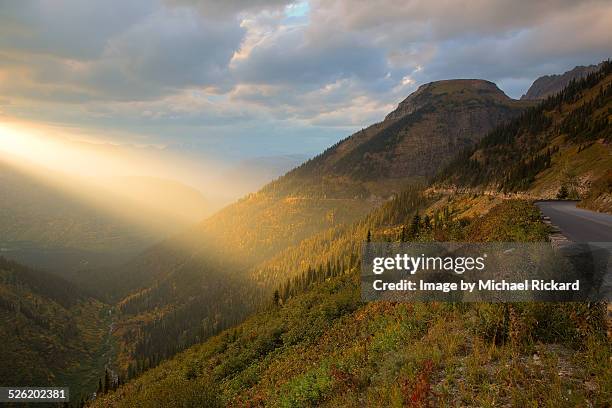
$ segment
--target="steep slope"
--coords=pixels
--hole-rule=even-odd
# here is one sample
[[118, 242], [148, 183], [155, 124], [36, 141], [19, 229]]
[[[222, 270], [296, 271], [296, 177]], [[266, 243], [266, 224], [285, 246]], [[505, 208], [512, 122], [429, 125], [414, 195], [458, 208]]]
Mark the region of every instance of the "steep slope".
[[[239, 250], [246, 266], [262, 261], [318, 231], [353, 220], [363, 215], [389, 197], [402, 191], [407, 184], [422, 181], [433, 174], [458, 151], [477, 142], [493, 127], [519, 114], [529, 103], [520, 103], [509, 98], [491, 82], [480, 80], [448, 80], [423, 85], [405, 100], [381, 122], [354, 134], [255, 193], [227, 207], [203, 222], [191, 231], [150, 250], [142, 257], [132, 262], [129, 273], [134, 285], [126, 284], [129, 289], [139, 284], [144, 287], [176, 265], [173, 260], [167, 265], [161, 263], [159, 253], [165, 250], [171, 252], [193, 245], [187, 252], [193, 258], [191, 251], [213, 253], [228, 248], [235, 252]], [[158, 268], [152, 272], [149, 257], [157, 257]]]
[[588, 191], [582, 196], [582, 201], [577, 205], [580, 207], [601, 212], [606, 212], [612, 214], [612, 169], [608, 169], [604, 174], [597, 178], [592, 182]]
[[51, 386], [68, 385], [75, 402], [80, 396], [95, 391], [99, 373], [103, 370], [107, 357], [108, 307], [91, 297], [61, 278], [25, 267], [0, 257], [0, 330], [2, 334], [2, 363], [0, 367], [0, 384], [18, 386]]
[[[206, 215], [207, 203], [198, 191], [176, 182], [148, 177], [123, 177], [110, 180], [83, 179], [39, 167], [32, 163], [15, 165], [15, 161], [2, 155], [0, 164], [0, 252], [7, 257], [37, 268], [43, 268], [60, 274], [71, 281], [87, 285], [88, 281], [95, 278], [95, 273], [88, 271], [121, 263], [134, 256], [145, 248], [179, 230], [191, 225]], [[121, 187], [123, 194], [104, 188], [109, 183]]]
[[558, 93], [564, 89], [572, 80], [579, 80], [591, 73], [597, 71], [600, 67], [600, 65], [591, 65], [587, 66], [578, 66], [562, 74], [545, 75], [536, 79], [525, 94], [521, 96], [521, 100], [543, 100], [550, 96]]
[[493, 83], [482, 80], [447, 80], [422, 85], [382, 121], [358, 132], [327, 150], [322, 154], [290, 172], [286, 176], [267, 186], [264, 190], [278, 194], [310, 194], [331, 197], [367, 197], [371, 195], [387, 196], [399, 192], [406, 183], [425, 180], [433, 174], [460, 150], [470, 146], [481, 139], [487, 132], [500, 123], [515, 116], [531, 103], [511, 100]]
[[612, 96], [612, 63], [604, 62], [599, 70], [590, 74], [582, 80], [572, 83], [560, 93], [548, 98], [539, 106], [529, 110], [516, 119], [498, 128], [482, 140], [476, 147], [467, 150], [441, 172], [437, 179], [440, 186], [499, 191], [511, 194], [519, 194], [537, 198], [574, 198], [587, 197], [590, 203], [610, 201], [609, 183], [602, 179], [612, 166], [612, 126], [611, 122]]
[[[190, 325], [210, 322], [210, 313], [216, 313], [211, 328], [202, 337], [229, 323], [221, 309], [210, 308], [206, 302], [180, 305], [166, 302], [184, 291], [179, 284], [189, 269], [191, 296], [197, 299], [200, 290], [226, 302], [260, 299], [272, 304], [271, 311], [262, 312], [240, 326], [202, 344], [148, 372], [114, 394], [102, 398], [100, 406], [128, 406], [148, 401], [236, 406], [253, 400], [259, 405], [283, 406], [358, 405], [368, 401], [383, 401], [383, 405], [432, 402], [432, 398], [454, 405], [467, 402], [477, 406], [505, 401], [508, 405], [556, 405], [567, 396], [549, 390], [552, 381], [572, 390], [573, 405], [600, 404], [604, 399], [609, 366], [600, 364], [610, 358], [603, 332], [603, 308], [584, 305], [518, 307], [494, 306], [454, 307], [389, 305], [360, 305], [356, 282], [360, 245], [369, 230], [373, 240], [411, 240], [530, 241], [545, 240], [548, 232], [533, 204], [523, 201], [503, 202], [503, 194], [444, 194], [430, 188], [424, 196], [418, 188], [409, 188], [358, 222], [333, 225], [285, 247], [233, 277], [246, 273], [250, 279], [238, 282], [257, 283], [262, 291], [244, 291], [244, 287], [218, 286], [227, 296], [202, 286], [202, 280], [211, 286], [228, 281], [221, 272], [201, 266], [173, 269], [171, 277], [159, 279], [154, 286], [123, 300], [122, 329], [135, 343], [140, 362], [130, 370], [132, 377], [160, 362], [159, 357], [147, 362], [147, 352], [155, 356], [163, 345], [174, 344], [171, 333], [179, 333], [185, 346]], [[479, 144], [447, 168], [437, 179], [467, 187], [472, 177], [482, 193], [532, 183], [529, 172], [518, 171], [516, 177], [504, 177], [502, 166], [536, 168], [531, 152], [553, 152], [544, 145], [534, 149], [536, 137], [526, 137], [517, 147], [511, 144], [517, 134], [540, 134], [554, 122], [540, 114], [561, 99], [560, 112], [571, 112], [560, 121], [576, 130], [587, 123], [586, 137], [599, 137], [605, 128], [599, 116], [581, 122], [578, 117], [593, 107], [598, 113], [607, 94], [605, 69], [517, 119], [495, 129]], [[314, 171], [315, 165], [307, 164], [278, 181], [267, 193], [279, 195], [308, 191], [329, 201], [329, 190], [311, 188], [322, 180], [305, 178], [302, 187], [295, 181], [300, 172]], [[538, 362], [528, 362], [534, 350], [555, 364], [546, 365], [545, 382], [534, 382], [543, 373]], [[489, 155], [488, 144], [501, 146], [498, 153], [476, 167], [474, 153]], [[392, 121], [413, 115], [418, 108], [418, 96], [401, 107], [408, 114]], [[343, 142], [312, 162], [329, 164]], [[507, 381], [517, 385], [515, 394], [499, 393]], [[144, 325], [137, 323], [151, 316], [152, 304], [159, 315]], [[478, 388], [483, 377], [493, 378], [489, 388]], [[457, 332], [462, 342], [449, 342], [448, 332]], [[571, 379], [558, 374], [567, 368], [578, 374]], [[184, 247], [175, 262], [195, 252]], [[198, 307], [205, 309], [209, 316], [199, 321]], [[194, 319], [188, 324], [180, 324], [188, 316]], [[275, 295], [264, 288], [278, 288]], [[529, 152], [523, 162], [521, 152]], [[592, 380], [588, 387], [578, 385]], [[343, 185], [335, 192], [346, 192]], [[593, 372], [591, 379], [582, 373]], [[577, 360], [570, 356], [581, 353]], [[460, 392], [462, 400], [454, 400]]]
[[[360, 301], [359, 264], [346, 264], [326, 271], [317, 270], [317, 259], [300, 279], [291, 281], [287, 294], [242, 324], [189, 349], [94, 402], [93, 407], [170, 406], [280, 406], [284, 407], [345, 406], [481, 406], [492, 405], [515, 406], [604, 406], [607, 398], [610, 350], [603, 333], [603, 307], [586, 305], [532, 304], [515, 305], [485, 304], [462, 305], [427, 303], [408, 304], [377, 302], [365, 304]], [[420, 223], [419, 240], [441, 234], [453, 235], [456, 239], [489, 240], [544, 240], [548, 234], [536, 207], [525, 201], [509, 201], [496, 206], [487, 215], [459, 220], [447, 215], [430, 224]], [[371, 230], [375, 240], [395, 239], [403, 223], [395, 221], [408, 219], [425, 202], [419, 201], [416, 207], [394, 200], [361, 222], [358, 228], [341, 235], [352, 241], [361, 241], [364, 229]], [[335, 258], [351, 256], [341, 246], [333, 250]]]
[[412, 184], [425, 180], [462, 148], [474, 144], [496, 125], [517, 115], [530, 104], [511, 100], [491, 82], [479, 80], [449, 80], [425, 85], [399, 105], [385, 120], [351, 136], [255, 193], [222, 210], [188, 232], [149, 249], [116, 273], [114, 293], [125, 296], [120, 302], [121, 319], [116, 329], [122, 345], [121, 365], [125, 369], [152, 354], [157, 355], [156, 361], [243, 318], [269, 295], [270, 290], [287, 276], [268, 267], [270, 261], [289, 248], [323, 231], [341, 229]]

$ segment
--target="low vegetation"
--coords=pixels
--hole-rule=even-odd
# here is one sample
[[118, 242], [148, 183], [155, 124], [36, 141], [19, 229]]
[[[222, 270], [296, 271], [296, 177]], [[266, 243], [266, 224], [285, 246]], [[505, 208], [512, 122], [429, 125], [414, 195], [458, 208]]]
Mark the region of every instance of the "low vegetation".
[[[610, 360], [612, 354], [605, 333], [604, 307], [598, 304], [461, 304], [425, 303], [402, 304], [378, 302], [364, 304], [360, 299], [359, 269], [356, 265], [319, 281], [314, 281], [302, 291], [281, 302], [271, 301], [268, 309], [255, 315], [242, 324], [189, 349], [94, 402], [93, 406], [133, 407], [138, 406], [197, 406], [206, 400], [206, 406], [267, 406], [290, 407], [325, 406], [605, 406], [612, 391]], [[460, 220], [467, 235], [485, 240], [546, 240], [547, 230], [537, 217], [537, 209], [526, 201], [509, 201], [497, 206], [484, 217]], [[390, 228], [372, 230], [374, 236], [389, 236]], [[449, 221], [446, 226], [432, 222], [431, 230], [453, 228]], [[425, 239], [428, 227], [420, 223], [422, 234], [411, 239]], [[409, 229], [411, 223], [399, 225]]]
[[[506, 193], [528, 193], [541, 198], [554, 198], [560, 194], [562, 199], [572, 198], [577, 200], [587, 189], [589, 184], [606, 172], [612, 165], [610, 150], [610, 110], [612, 106], [612, 63], [606, 61], [601, 64], [601, 68], [580, 81], [572, 81], [562, 92], [549, 97], [536, 107], [530, 108], [517, 118], [497, 128], [489, 134], [476, 146], [465, 151], [436, 176], [436, 182], [441, 185], [450, 185], [480, 189], [489, 189]], [[597, 199], [591, 195], [601, 190], [592, 190], [589, 200]]]

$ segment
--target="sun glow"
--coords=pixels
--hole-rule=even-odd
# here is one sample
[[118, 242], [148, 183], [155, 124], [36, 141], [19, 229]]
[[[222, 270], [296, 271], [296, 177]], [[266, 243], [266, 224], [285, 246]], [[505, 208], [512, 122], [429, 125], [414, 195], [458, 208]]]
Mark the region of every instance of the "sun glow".
[[41, 160], [56, 157], [57, 151], [57, 146], [49, 140], [46, 140], [19, 126], [9, 126], [5, 124], [0, 124], [0, 151], [13, 156], [30, 159], [37, 162]]
[[91, 139], [87, 140], [82, 139], [65, 131], [61, 131], [51, 128], [44, 128], [29, 126], [22, 124], [0, 124], [0, 153], [10, 156], [15, 160], [21, 159], [39, 166], [46, 167], [54, 171], [60, 171], [83, 177], [102, 177], [118, 175], [142, 175], [149, 174], [152, 167], [152, 162], [147, 164], [133, 155], [128, 160], [128, 154], [119, 147], [105, 142], [97, 142]]
[[176, 170], [182, 167], [178, 160], [152, 156], [150, 148], [145, 155], [136, 148], [131, 149], [122, 146], [58, 134], [58, 130], [32, 127], [13, 123], [0, 123], [0, 166], [8, 166], [45, 185], [50, 186], [71, 200], [78, 200], [107, 213], [111, 213], [132, 222], [136, 226], [157, 231], [172, 231], [171, 226], [186, 226], [201, 220], [210, 212], [210, 205], [200, 191], [180, 181], [180, 176]]
[[240, 174], [227, 164], [182, 152], [153, 145], [116, 144], [111, 141], [112, 135], [107, 137], [68, 128], [34, 125], [18, 122], [0, 121], [0, 177], [3, 169], [12, 169], [28, 176], [28, 180], [35, 180], [60, 192], [71, 200], [79, 200], [99, 211], [118, 215], [138, 227], [164, 234], [172, 233], [170, 226], [188, 227], [202, 220], [216, 210], [254, 188], [241, 183], [242, 169]]

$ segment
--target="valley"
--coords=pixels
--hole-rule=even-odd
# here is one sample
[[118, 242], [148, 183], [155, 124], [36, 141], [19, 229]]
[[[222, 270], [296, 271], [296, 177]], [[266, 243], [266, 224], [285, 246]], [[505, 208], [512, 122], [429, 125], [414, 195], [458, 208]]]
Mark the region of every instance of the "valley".
[[286, 0], [226, 1], [200, 0], [0, 1], [0, 406], [66, 408], [579, 408], [612, 408], [612, 139], [612, 1]]
[[[511, 100], [492, 82], [480, 80], [449, 80], [422, 85], [382, 121], [355, 133], [281, 177], [197, 223], [177, 228], [152, 244], [119, 235], [123, 239], [141, 243], [123, 258], [106, 251], [108, 257], [120, 261], [111, 266], [87, 252], [97, 247], [75, 233], [63, 242], [79, 242], [73, 253], [36, 241], [7, 240], [4, 253], [14, 253], [15, 258], [42, 266], [57, 254], [57, 273], [44, 279], [69, 279], [75, 304], [58, 306], [52, 295], [29, 295], [38, 289], [14, 283], [12, 270], [23, 268], [6, 260], [7, 277], [1, 282], [9, 319], [24, 322], [10, 340], [18, 345], [23, 331], [58, 348], [70, 336], [88, 347], [76, 352], [80, 365], [66, 355], [61, 366], [36, 374], [39, 379], [77, 384], [82, 396], [91, 395], [107, 373], [118, 380], [104, 385], [90, 406], [136, 406], [150, 400], [161, 406], [241, 406], [250, 401], [267, 406], [336, 406], [381, 403], [398, 406], [408, 400], [485, 405], [497, 402], [522, 405], [539, 403], [547, 385], [534, 381], [539, 375], [552, 376], [566, 366], [573, 374], [558, 379], [576, 404], [604, 402], [610, 373], [603, 363], [609, 359], [602, 305], [487, 305], [363, 303], [359, 297], [360, 250], [362, 241], [547, 241], [549, 232], [533, 199], [585, 197], [584, 206], [605, 210], [611, 193], [603, 177], [611, 167], [610, 142], [611, 64], [603, 61], [599, 69], [540, 102]], [[518, 391], [511, 393], [481, 384], [485, 377], [515, 382]], [[31, 360], [46, 361], [52, 358], [32, 342]], [[550, 393], [548, 401], [561, 401], [567, 397], [559, 388]], [[21, 297], [34, 302], [26, 308], [16, 300]], [[112, 242], [117, 230], [99, 236]], [[36, 208], [41, 217], [57, 219]], [[457, 339], [444, 335], [450, 331], [458, 333]], [[545, 365], [532, 361], [535, 354]], [[10, 354], [17, 360], [17, 347]]]
[[[265, 262], [251, 267], [249, 274], [262, 289], [262, 303], [272, 302], [272, 306], [256, 315], [260, 326], [277, 314], [290, 314], [270, 331], [254, 328], [249, 321], [181, 354], [134, 381], [140, 386], [167, 377], [173, 386], [157, 386], [153, 392], [161, 402], [184, 394], [167, 392], [169, 388], [204, 387], [198, 396], [211, 403], [238, 404], [242, 401], [260, 401], [264, 405], [349, 405], [372, 399], [392, 402], [394, 398], [411, 398], [418, 385], [409, 385], [401, 389], [393, 388], [392, 381], [371, 382], [380, 368], [365, 353], [351, 354], [351, 350], [369, 350], [376, 356], [374, 343], [363, 336], [363, 345], [344, 343], [339, 333], [345, 330], [368, 333], [364, 327], [334, 331], [331, 327], [346, 324], [354, 319], [348, 316], [363, 307], [374, 312], [366, 321], [386, 318], [373, 306], [341, 301], [333, 306], [322, 306], [319, 324], [303, 317], [299, 324], [288, 316], [304, 316], [306, 312], [290, 309], [303, 301], [312, 308], [314, 300], [305, 300], [318, 292], [334, 294], [338, 286], [355, 284], [361, 241], [370, 236], [372, 240], [401, 240], [538, 241], [547, 239], [548, 227], [541, 222], [539, 210], [529, 201], [510, 199], [521, 195], [544, 198], [556, 194], [566, 184], [587, 190], [599, 172], [597, 168], [609, 166], [608, 126], [590, 128], [587, 136], [575, 127], [567, 134], [563, 125], [579, 119], [599, 123], [583, 115], [604, 115], [609, 104], [610, 64], [604, 62], [602, 70], [567, 88], [564, 92], [502, 125], [466, 149], [463, 158], [448, 163], [437, 175], [432, 186], [409, 187], [359, 220], [330, 227], [282, 250]], [[509, 312], [513, 317], [511, 321], [493, 329], [493, 341], [485, 334], [477, 340], [497, 356], [490, 360], [523, 353], [535, 346], [547, 358], [569, 355], [569, 350], [606, 355], [601, 347], [604, 309], [587, 307], [578, 313], [592, 315], [593, 325], [581, 330], [563, 305], [532, 305], [524, 309], [500, 305], [465, 307], [460, 313], [475, 313], [481, 319], [485, 318], [481, 307], [500, 317]], [[262, 190], [280, 194], [307, 189], [313, 192], [309, 179], [302, 175], [326, 165], [325, 158], [335, 156], [343, 143], [328, 152], [290, 173]], [[463, 396], [473, 402], [489, 398], [515, 401], [538, 401], [543, 390], [531, 382], [530, 364], [521, 364], [515, 381], [526, 381], [520, 385], [522, 394], [504, 395], [482, 391]], [[461, 355], [446, 354], [450, 345], [438, 345], [439, 354], [420, 356], [412, 351], [406, 358], [416, 358], [411, 368], [431, 382], [431, 367], [449, 374], [455, 366], [451, 361]], [[588, 364], [600, 367], [596, 379], [598, 392], [594, 393], [573, 385], [577, 377], [562, 379], [564, 386], [573, 388], [575, 401], [601, 400], [608, 370], [588, 359]], [[462, 321], [453, 311], [442, 312], [440, 327], [414, 332], [425, 348], [434, 330], [447, 330]], [[329, 183], [313, 174], [319, 190], [326, 197], [355, 193], [354, 184]], [[551, 334], [552, 327], [542, 326], [531, 335], [524, 325], [543, 313], [552, 317], [547, 324], [560, 325], [568, 337]], [[113, 406], [127, 406], [139, 398], [129, 386], [101, 400]], [[502, 366], [496, 364], [487, 368], [489, 375], [505, 375]], [[251, 348], [239, 339], [250, 335], [258, 339]], [[503, 164], [519, 154], [524, 158], [514, 167]], [[570, 177], [562, 175], [561, 166], [571, 167], [576, 173]], [[444, 395], [445, 381], [429, 385]], [[318, 354], [329, 349], [329, 360], [319, 360]], [[570, 363], [576, 372], [583, 372], [576, 359]], [[546, 178], [547, 192], [542, 194], [540, 178]], [[298, 341], [294, 343], [293, 325], [298, 325]], [[581, 166], [567, 163], [581, 163], [585, 154], [591, 157]], [[387, 334], [397, 333], [398, 326], [392, 325]], [[585, 342], [587, 349], [579, 348], [574, 341]], [[424, 310], [437, 310], [435, 305], [423, 305]], [[433, 398], [431, 394], [425, 393], [417, 398]], [[308, 325], [320, 328], [311, 333]], [[566, 398], [558, 393], [549, 398]], [[381, 332], [371, 332], [371, 340]], [[471, 350], [466, 358], [476, 358]], [[396, 352], [381, 358], [394, 358]], [[592, 148], [603, 153], [594, 155]], [[228, 353], [222, 359], [217, 353]]]

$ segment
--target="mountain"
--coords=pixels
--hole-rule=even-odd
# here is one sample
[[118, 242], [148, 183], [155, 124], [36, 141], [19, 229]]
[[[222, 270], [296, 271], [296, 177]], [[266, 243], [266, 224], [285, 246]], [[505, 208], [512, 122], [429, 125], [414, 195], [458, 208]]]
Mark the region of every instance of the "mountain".
[[[132, 380], [118, 390], [101, 396], [92, 405], [98, 407], [129, 407], [154, 402], [162, 406], [489, 406], [607, 406], [611, 353], [607, 336], [604, 304], [562, 303], [482, 304], [361, 302], [359, 281], [361, 244], [367, 236], [376, 242], [396, 241], [545, 242], [550, 232], [532, 201], [507, 197], [525, 195], [529, 198], [559, 188], [559, 184], [538, 190], [540, 181], [562, 177], [563, 161], [570, 168], [577, 166], [579, 175], [592, 174], [591, 199], [610, 184], [603, 178], [609, 169], [609, 120], [612, 72], [610, 63], [604, 63], [601, 69], [489, 132], [483, 139], [444, 167], [428, 188], [410, 186], [358, 220], [334, 225], [290, 245], [248, 270], [253, 282], [277, 288], [249, 319], [159, 364], [159, 359], [145, 360], [130, 369]], [[144, 330], [144, 341], [137, 341], [137, 347], [155, 353], [156, 330], [174, 332], [176, 320], [159, 318]], [[121, 318], [143, 319], [144, 313], [170, 306], [149, 295], [154, 287], [139, 294], [143, 301], [132, 304], [129, 297], [121, 305], [126, 308], [142, 307], [140, 314], [129, 312]], [[242, 291], [231, 292], [236, 302], [245, 302]], [[190, 275], [197, 282], [196, 275], [209, 272], [203, 269]], [[214, 298], [228, 302], [230, 294]], [[179, 309], [170, 305], [174, 317]], [[512, 384], [511, 391], [499, 384]]]
[[458, 151], [477, 142], [494, 126], [519, 114], [523, 109], [531, 104], [510, 99], [493, 83], [480, 80], [451, 80], [431, 83], [423, 86], [404, 101], [382, 121], [350, 136], [319, 155], [265, 186], [257, 193], [251, 194], [215, 214], [190, 231], [164, 243], [156, 248], [185, 247], [188, 242], [195, 243], [197, 252], [204, 252], [208, 241], [214, 240], [215, 250], [223, 251], [223, 247], [241, 250], [241, 257], [251, 264], [264, 260], [290, 245], [326, 228], [354, 220], [402, 190], [407, 183], [422, 181], [433, 174]]
[[140, 257], [131, 262], [126, 272], [122, 274], [124, 291], [147, 287], [172, 272], [176, 276], [181, 256], [190, 259], [198, 258], [197, 254], [226, 253], [228, 249], [240, 251], [241, 264], [244, 270], [319, 231], [357, 219], [393, 195], [398, 193], [409, 183], [421, 182], [432, 175], [458, 151], [475, 143], [496, 125], [515, 116], [532, 103], [512, 100], [491, 82], [479, 80], [450, 80], [425, 84], [404, 101], [382, 121], [352, 135], [278, 179], [215, 214], [190, 231], [149, 249]]
[[200, 221], [210, 214], [210, 207], [208, 201], [200, 191], [188, 185], [174, 180], [148, 176], [118, 176], [108, 179], [94, 180], [99, 185], [120, 185], [123, 200], [128, 203], [134, 202], [143, 203], [144, 211], [154, 213], [163, 218], [164, 222], [175, 227], [166, 229], [171, 232], [187, 227]]
[[222, 177], [227, 180], [230, 180], [237, 185], [236, 189], [242, 192], [241, 196], [245, 195], [258, 190], [263, 186], [273, 180], [283, 175], [308, 159], [308, 156], [300, 154], [288, 154], [281, 155], [254, 157], [241, 160], [226, 170]]
[[290, 259], [300, 259], [300, 244], [323, 234], [333, 235], [416, 183], [422, 183], [462, 149], [473, 145], [495, 126], [518, 115], [534, 103], [511, 100], [492, 82], [478, 80], [450, 80], [426, 84], [404, 101], [382, 121], [354, 134], [254, 193], [227, 207], [190, 229], [148, 249], [121, 268], [109, 271], [109, 290], [118, 302], [119, 314], [116, 333], [120, 347], [119, 364], [124, 371], [131, 365], [141, 365], [152, 354], [156, 362], [224, 328], [239, 322], [269, 297], [271, 291], [288, 277], [301, 273], [301, 267], [280, 271], [278, 266], [291, 264]]
[[264, 191], [284, 195], [314, 195], [339, 198], [381, 196], [386, 197], [399, 192], [406, 183], [426, 181], [457, 152], [474, 144], [496, 125], [515, 116], [532, 103], [516, 101], [508, 97], [494, 84], [485, 80], [461, 79], [440, 81], [422, 85], [381, 122], [355, 133], [266, 187]]
[[600, 65], [590, 65], [588, 66], [578, 66], [562, 74], [545, 75], [536, 79], [525, 94], [521, 96], [521, 100], [542, 100], [559, 92], [565, 88], [572, 80], [578, 80], [599, 69]]
[[202, 219], [208, 212], [207, 202], [197, 190], [173, 181], [149, 177], [116, 177], [102, 180], [80, 177], [52, 171], [29, 162], [27, 167], [4, 155], [0, 160], [0, 252], [7, 257], [29, 265], [58, 273], [72, 281], [88, 285], [88, 280], [95, 277], [83, 271], [114, 265], [125, 261], [152, 244]]
[[484, 138], [479, 144], [460, 155], [437, 176], [440, 185], [456, 189], [467, 188], [478, 191], [496, 191], [533, 198], [586, 198], [585, 205], [592, 209], [603, 210], [607, 209], [612, 196], [609, 186], [609, 171], [612, 167], [612, 133], [610, 125], [610, 112], [612, 108], [612, 63], [607, 61], [600, 64], [600, 69], [588, 75], [580, 81], [571, 83], [560, 92], [547, 98], [537, 107], [527, 110], [523, 115], [499, 127]]
[[110, 356], [108, 337], [108, 307], [65, 280], [44, 272], [31, 269], [0, 257], [0, 329], [2, 333], [2, 363], [0, 367], [0, 383], [4, 385], [23, 386], [57, 386], [61, 384], [70, 387], [71, 398], [76, 401], [79, 397], [95, 391], [99, 374]]
[[[242, 323], [190, 348], [158, 366], [141, 373], [117, 390], [100, 396], [92, 403], [92, 407], [181, 406], [341, 407], [346, 406], [485, 406], [488, 401], [501, 406], [606, 406], [610, 350], [602, 328], [604, 306], [575, 303], [570, 305], [547, 303], [503, 304], [477, 303], [470, 304], [430, 303], [361, 302], [360, 263], [332, 262], [320, 269], [319, 253], [301, 252], [303, 261], [314, 260], [303, 275], [290, 280], [280, 295], [270, 297], [268, 306]], [[547, 238], [548, 231], [534, 205], [526, 201], [513, 200], [490, 206], [488, 213], [469, 218], [459, 218], [455, 207], [466, 203], [465, 197], [441, 207], [431, 223], [419, 222], [419, 234], [409, 238], [425, 242], [433, 238], [481, 241], [541, 241]], [[399, 231], [415, 225], [394, 221], [412, 219], [418, 210], [428, 214], [433, 207], [426, 199], [417, 200], [413, 206], [400, 195], [331, 241], [325, 240], [336, 260], [358, 257], [360, 244], [369, 230], [374, 241], [397, 240]], [[349, 252], [337, 241], [351, 241], [357, 243]], [[513, 391], [493, 385], [511, 383]], [[551, 388], [551, 380], [560, 386]]]

